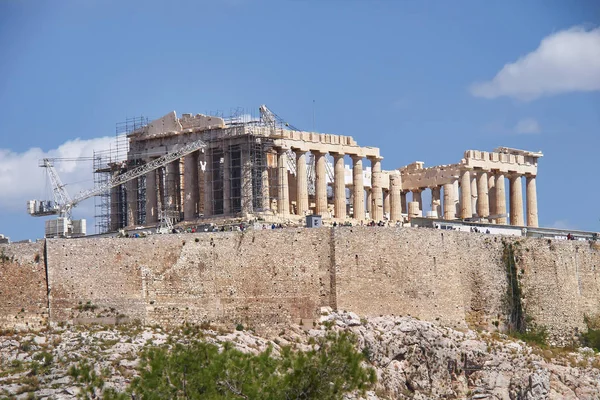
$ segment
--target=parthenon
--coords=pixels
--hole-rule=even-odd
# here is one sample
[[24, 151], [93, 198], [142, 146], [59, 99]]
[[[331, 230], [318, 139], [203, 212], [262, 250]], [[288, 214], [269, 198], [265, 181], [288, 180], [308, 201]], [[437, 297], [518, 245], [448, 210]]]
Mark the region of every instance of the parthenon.
[[[449, 219], [474, 220], [497, 224], [538, 227], [536, 186], [537, 164], [543, 153], [500, 147], [491, 152], [467, 150], [460, 161], [454, 164], [426, 167], [419, 161], [391, 170], [382, 170], [382, 157], [378, 148], [359, 145], [352, 137], [296, 130], [287, 124], [264, 115], [259, 119], [246, 121], [199, 114], [183, 114], [179, 117], [173, 112], [128, 132], [128, 161], [111, 165], [111, 173], [115, 174], [157, 158], [185, 144], [201, 139], [206, 143], [206, 147], [112, 190], [110, 194], [110, 217], [109, 230], [156, 225], [167, 212], [177, 221], [184, 223], [227, 218], [258, 219], [302, 224], [307, 214], [321, 215], [324, 219], [338, 222], [383, 221], [399, 221], [418, 216]], [[425, 207], [422, 194], [428, 188], [431, 192], [431, 204]], [[526, 217], [525, 221], [522, 180], [525, 176]], [[505, 182], [507, 178], [509, 182], [508, 205]]]

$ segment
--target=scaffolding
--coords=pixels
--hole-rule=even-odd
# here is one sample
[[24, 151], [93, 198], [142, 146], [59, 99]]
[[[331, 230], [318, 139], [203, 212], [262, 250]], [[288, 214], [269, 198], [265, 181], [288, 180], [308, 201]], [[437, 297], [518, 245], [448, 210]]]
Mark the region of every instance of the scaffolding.
[[[115, 139], [108, 149], [93, 152], [94, 187], [98, 187], [105, 184], [115, 175], [123, 172], [137, 162], [133, 161], [128, 163], [129, 143], [127, 134], [148, 124], [148, 118], [142, 116], [127, 119], [116, 124]], [[110, 191], [105, 192], [95, 197], [95, 233], [106, 233], [117, 226], [121, 228], [127, 223], [127, 194], [124, 187], [120, 186]], [[145, 197], [145, 179], [138, 179], [138, 192], [137, 196], [138, 202], [138, 221], [145, 221], [145, 209], [142, 205]]]

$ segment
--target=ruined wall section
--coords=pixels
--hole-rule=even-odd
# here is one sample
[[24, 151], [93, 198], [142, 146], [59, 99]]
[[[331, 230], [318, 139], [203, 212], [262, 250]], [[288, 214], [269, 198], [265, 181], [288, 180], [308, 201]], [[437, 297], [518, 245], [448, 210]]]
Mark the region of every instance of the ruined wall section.
[[44, 263], [44, 242], [39, 243], [29, 243], [7, 244], [0, 245], [0, 327], [20, 329], [33, 328], [39, 328], [45, 325], [48, 316], [46, 271]]
[[335, 230], [335, 236], [337, 305], [339, 309], [350, 310], [362, 315], [376, 316], [385, 314], [409, 315], [455, 327], [470, 327], [493, 328], [492, 324], [504, 315], [503, 295], [506, 290], [506, 277], [502, 262], [502, 245], [500, 236], [474, 234], [418, 228], [383, 229], [363, 227]]

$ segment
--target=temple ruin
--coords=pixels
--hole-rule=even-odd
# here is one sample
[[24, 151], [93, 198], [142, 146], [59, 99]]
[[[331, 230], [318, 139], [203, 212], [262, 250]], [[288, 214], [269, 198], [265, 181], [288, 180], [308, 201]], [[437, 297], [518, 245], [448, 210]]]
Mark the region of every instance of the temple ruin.
[[[200, 139], [207, 143], [206, 147], [112, 190], [104, 200], [105, 212], [104, 231], [155, 225], [166, 216], [182, 224], [235, 218], [297, 223], [302, 224], [307, 214], [319, 214], [326, 220], [359, 222], [364, 221], [401, 221], [416, 216], [483, 221], [493, 223], [538, 227], [536, 186], [537, 164], [542, 153], [500, 147], [491, 152], [468, 150], [457, 164], [426, 167], [420, 161], [389, 171], [381, 169], [382, 157], [378, 148], [359, 145], [352, 137], [296, 130], [266, 109], [260, 119], [244, 120], [214, 116], [170, 113], [154, 121], [136, 125], [127, 132], [128, 149], [126, 161], [108, 163], [107, 167], [96, 171], [103, 174], [117, 174], [162, 156], [183, 145]], [[431, 190], [431, 205], [423, 205], [422, 191]], [[526, 221], [524, 215], [522, 177], [526, 179]], [[505, 179], [509, 180], [509, 200], [507, 204]]]

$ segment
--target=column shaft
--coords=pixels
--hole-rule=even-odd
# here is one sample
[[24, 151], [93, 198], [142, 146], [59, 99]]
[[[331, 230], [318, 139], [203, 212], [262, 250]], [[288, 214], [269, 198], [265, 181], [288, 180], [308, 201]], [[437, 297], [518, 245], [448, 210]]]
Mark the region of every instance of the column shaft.
[[306, 158], [306, 152], [299, 150], [296, 153], [296, 177], [297, 209], [298, 215], [305, 215], [309, 209], [308, 200], [308, 183], [307, 179]]
[[145, 207], [146, 221], [145, 223], [149, 225], [155, 224], [158, 220], [158, 215], [157, 208], [158, 210], [157, 187], [157, 170], [153, 170], [146, 174], [146, 202]]
[[389, 192], [390, 200], [390, 221], [398, 221], [402, 219], [401, 212], [402, 212], [401, 205], [401, 176], [394, 174], [390, 176], [390, 188]]
[[252, 170], [253, 167], [252, 162], [252, 157], [249, 146], [242, 146], [241, 155], [241, 211], [244, 216], [253, 213], [254, 207], [253, 209], [254, 200], [253, 193]]
[[[488, 175], [488, 188], [489, 208], [489, 212], [490, 216], [497, 215], [496, 198], [496, 175], [491, 171]], [[490, 222], [495, 223], [497, 219], [492, 218]]]
[[390, 192], [388, 189], [384, 189], [383, 192], [383, 216], [385, 217], [387, 214], [389, 217], [390, 211]]
[[485, 219], [489, 217], [489, 204], [488, 181], [487, 172], [481, 171], [478, 175], [478, 189], [477, 212], [479, 217]]
[[126, 223], [128, 227], [132, 227], [138, 224], [138, 179], [136, 178], [131, 180], [126, 183], [127, 210], [127, 219]]
[[382, 173], [381, 170], [381, 162], [382, 158], [378, 157], [370, 157], [371, 165], [371, 179], [372, 199], [371, 214], [373, 220], [379, 221], [383, 220], [383, 196], [381, 180]]
[[286, 150], [282, 149], [278, 149], [277, 154], [277, 159], [278, 191], [278, 197], [277, 202], [278, 208], [278, 212], [282, 217], [287, 217], [289, 213], [289, 202], [288, 179], [288, 173], [286, 163]]
[[444, 219], [449, 220], [455, 219], [455, 215], [456, 207], [455, 209], [454, 188], [454, 183], [443, 184], [444, 199], [443, 203], [444, 213]]
[[198, 170], [199, 152], [197, 151], [185, 156], [184, 161], [184, 218], [187, 222], [197, 218], [199, 211], [199, 183]]
[[326, 162], [325, 153], [317, 151], [312, 151], [315, 158], [315, 210], [317, 215], [325, 216], [328, 210], [327, 207], [327, 187]]
[[510, 224], [516, 226], [524, 226], [523, 213], [522, 185], [520, 175], [511, 175], [510, 178]]
[[372, 188], [367, 188], [365, 189], [366, 195], [366, 212], [369, 213], [369, 216], [372, 220], [372, 211], [371, 213], [372, 207]]
[[462, 170], [460, 175], [461, 195], [461, 200], [460, 202], [461, 206], [461, 210], [460, 217], [463, 219], [472, 218], [473, 214], [472, 210], [471, 181], [471, 175], [469, 170]]
[[222, 178], [223, 180], [223, 214], [227, 215], [231, 213], [231, 163], [231, 153], [229, 147], [230, 146], [226, 146], [223, 153], [223, 162], [222, 166], [223, 172]]
[[334, 160], [334, 206], [335, 218], [341, 219], [345, 219], [346, 215], [346, 195], [345, 184], [344, 161], [344, 154], [335, 153], [333, 154]]
[[407, 214], [408, 212], [406, 195], [407, 193], [407, 191], [401, 191], [401, 212]]
[[[496, 201], [496, 212], [498, 215], [506, 215], [507, 210], [506, 207], [505, 181], [505, 177], [503, 173], [497, 173], [495, 185], [496, 189], [495, 193]], [[507, 224], [507, 220], [506, 216], [503, 216], [496, 219], [497, 224], [501, 224], [503, 225]]]
[[364, 205], [364, 192], [363, 177], [362, 158], [358, 156], [352, 156], [353, 164], [353, 218], [359, 220], [364, 220], [365, 216]]
[[528, 175], [526, 178], [526, 189], [527, 211], [527, 226], [534, 227], [538, 227], [538, 219], [537, 198], [536, 181], [536, 177], [532, 175]]
[[478, 194], [477, 179], [477, 175], [473, 170], [470, 175], [471, 175], [471, 209], [473, 214], [477, 214], [477, 206]]

